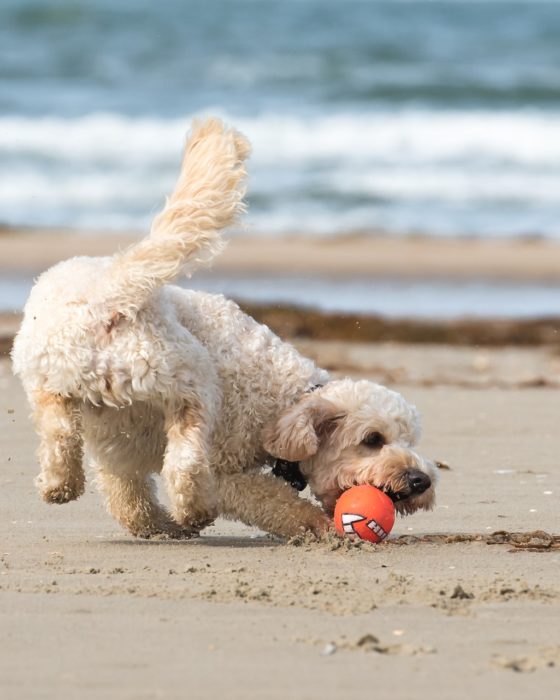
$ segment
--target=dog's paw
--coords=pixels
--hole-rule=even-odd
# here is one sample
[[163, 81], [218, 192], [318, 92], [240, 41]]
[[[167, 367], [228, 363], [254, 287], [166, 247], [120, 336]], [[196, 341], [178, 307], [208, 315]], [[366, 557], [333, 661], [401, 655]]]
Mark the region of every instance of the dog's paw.
[[[167, 511], [162, 511], [155, 517], [148, 521], [132, 523], [127, 523], [127, 528], [134, 536], [142, 539], [159, 540], [186, 540], [198, 537], [202, 527], [197, 524], [189, 523], [178, 524]], [[210, 524], [214, 521], [206, 521], [204, 525]]]
[[319, 512], [302, 527], [310, 536], [314, 536], [318, 540], [328, 536], [334, 532], [334, 523], [328, 516], [321, 512]]
[[42, 473], [35, 479], [35, 484], [42, 498], [46, 503], [53, 504], [64, 504], [77, 499], [83, 494], [85, 486], [85, 481], [75, 479], [62, 481], [51, 479], [46, 479]]
[[180, 508], [173, 509], [172, 516], [174, 521], [179, 529], [188, 531], [190, 530], [198, 532], [213, 523], [218, 514], [216, 509], [204, 509], [191, 507], [187, 510]]
[[333, 523], [323, 512], [319, 511], [312, 513], [312, 517], [309, 517], [305, 523], [299, 523], [296, 527], [286, 531], [285, 535], [288, 539], [289, 544], [296, 546], [330, 540], [336, 534]]

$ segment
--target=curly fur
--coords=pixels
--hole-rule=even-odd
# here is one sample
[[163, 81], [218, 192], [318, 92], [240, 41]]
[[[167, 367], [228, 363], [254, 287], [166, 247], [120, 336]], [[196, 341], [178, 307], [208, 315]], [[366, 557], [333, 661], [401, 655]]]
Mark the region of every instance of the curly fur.
[[[420, 433], [417, 412], [397, 394], [370, 382], [330, 381], [327, 373], [221, 296], [183, 290], [169, 285], [180, 273], [190, 273], [222, 250], [221, 229], [233, 223], [244, 210], [245, 159], [251, 150], [245, 138], [216, 119], [194, 124], [185, 152], [178, 183], [146, 239], [111, 258], [73, 258], [50, 269], [39, 278], [26, 305], [22, 326], [13, 346], [13, 367], [23, 384], [32, 407], [40, 439], [38, 488], [47, 502], [62, 503], [80, 497], [84, 488], [83, 455], [97, 472], [97, 482], [112, 515], [133, 534], [147, 537], [161, 532], [173, 537], [190, 537], [221, 513], [287, 537], [305, 528], [319, 533], [329, 526], [328, 516], [340, 491], [353, 483], [372, 483], [404, 495], [398, 506], [403, 513], [433, 505], [433, 484], [421, 494], [412, 492], [407, 474], [414, 468], [434, 477], [433, 467], [411, 450]], [[263, 470], [270, 455], [303, 462], [301, 466], [324, 511]], [[163, 476], [171, 503], [169, 512], [156, 500], [153, 477], [157, 472]], [[377, 451], [363, 445], [363, 438], [373, 430], [383, 433], [387, 446]], [[311, 395], [305, 392], [314, 385], [324, 385]]]

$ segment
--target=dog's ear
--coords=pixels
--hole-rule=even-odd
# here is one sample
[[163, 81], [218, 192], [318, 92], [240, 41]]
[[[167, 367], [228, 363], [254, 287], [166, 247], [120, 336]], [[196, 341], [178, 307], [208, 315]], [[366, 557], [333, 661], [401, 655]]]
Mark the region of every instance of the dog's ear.
[[309, 458], [317, 452], [321, 438], [329, 432], [343, 416], [342, 412], [330, 401], [315, 395], [306, 395], [295, 405], [287, 409], [274, 421], [265, 427], [262, 434], [263, 447], [271, 456], [290, 461], [301, 461]]

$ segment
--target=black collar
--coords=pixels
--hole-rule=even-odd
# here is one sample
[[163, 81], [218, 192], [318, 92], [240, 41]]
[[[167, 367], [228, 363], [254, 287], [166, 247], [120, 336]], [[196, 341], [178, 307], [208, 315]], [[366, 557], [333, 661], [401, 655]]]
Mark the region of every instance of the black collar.
[[[272, 469], [272, 474], [277, 477], [282, 478], [288, 482], [290, 486], [298, 491], [303, 491], [307, 485], [307, 479], [302, 473], [300, 467], [300, 463], [277, 458]], [[324, 385], [316, 384], [306, 390], [305, 393], [311, 393]]]
[[272, 473], [277, 477], [285, 479], [292, 487], [298, 491], [303, 491], [307, 485], [307, 481], [305, 477], [301, 472], [299, 462], [292, 462], [277, 458], [272, 469]]

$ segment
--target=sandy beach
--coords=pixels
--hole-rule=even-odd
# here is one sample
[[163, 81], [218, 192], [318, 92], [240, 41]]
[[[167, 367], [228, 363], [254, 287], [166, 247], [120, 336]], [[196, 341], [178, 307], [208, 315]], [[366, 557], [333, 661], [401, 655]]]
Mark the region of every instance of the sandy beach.
[[[419, 407], [425, 423], [421, 450], [451, 467], [442, 471], [436, 510], [398, 521], [389, 541], [380, 546], [334, 541], [317, 544], [301, 541], [284, 543], [242, 525], [221, 520], [192, 542], [137, 541], [125, 534], [106, 513], [91, 479], [82, 499], [67, 506], [45, 506], [34, 491], [36, 439], [22, 392], [6, 357], [20, 317], [9, 313], [0, 319], [0, 446], [1, 472], [0, 633], [4, 650], [0, 660], [0, 693], [7, 698], [154, 698], [338, 698], [356, 695], [409, 698], [554, 697], [560, 687], [560, 612], [558, 498], [560, 491], [557, 426], [560, 391], [560, 358], [554, 320], [544, 327], [510, 322], [508, 333], [489, 320], [468, 331], [440, 323], [431, 337], [411, 320], [405, 325], [385, 324], [373, 344], [366, 334], [349, 334], [341, 317], [326, 318], [257, 308], [253, 310], [333, 374], [370, 378], [400, 390]], [[560, 273], [560, 256], [554, 243], [404, 240], [396, 241], [352, 239], [348, 243], [235, 239], [216, 266], [243, 275], [248, 269], [280, 274], [305, 261], [307, 275], [356, 274], [369, 266], [372, 249], [385, 274], [506, 278], [547, 280]], [[19, 274], [35, 274], [64, 256], [109, 253], [135, 238], [30, 231], [0, 235], [0, 268]], [[427, 266], [416, 267], [419, 255]]]
[[[560, 243], [550, 240], [529, 238], [523, 239], [479, 239], [475, 238], [441, 239], [425, 237], [394, 237], [379, 235], [356, 235], [313, 238], [303, 236], [271, 237], [264, 235], [238, 235], [233, 238], [223, 254], [214, 261], [212, 269], [217, 273], [276, 275], [287, 270], [292, 274], [338, 277], [366, 275], [405, 279], [485, 279], [524, 282], [536, 281], [557, 283], [560, 278]], [[61, 229], [6, 229], [0, 230], [0, 269], [6, 272], [35, 273], [63, 259], [79, 255], [110, 255], [138, 240], [141, 233], [79, 232]]]
[[[560, 91], [560, 11], [551, 2], [362, 2], [146, 2], [9, 0], [1, 3], [0, 137], [0, 700], [555, 700], [560, 697]], [[109, 516], [90, 472], [83, 497], [67, 505], [46, 505], [35, 490], [37, 438], [22, 387], [12, 373], [9, 355], [34, 279], [53, 264], [75, 256], [110, 256], [144, 237], [175, 185], [187, 132], [195, 120], [215, 115], [251, 141], [245, 214], [212, 267], [176, 282], [200, 292], [224, 294], [335, 377], [367, 378], [402, 392], [422, 415], [423, 435], [418, 451], [439, 463], [435, 509], [398, 520], [388, 538], [378, 545], [330, 536], [318, 542], [302, 535], [287, 541], [221, 518], [191, 541], [137, 540]], [[234, 154], [194, 139], [177, 194], [182, 213], [234, 202], [226, 191], [240, 173], [218, 176]], [[194, 226], [209, 227], [212, 217], [198, 212]], [[175, 208], [172, 228], [186, 222]], [[106, 330], [120, 323], [113, 313]]]
[[[556, 3], [452, 2], [252, 2], [82, 3], [12, 0], [1, 3], [0, 187], [0, 700], [474, 700], [555, 700], [560, 697], [560, 473], [558, 416], [560, 403], [560, 14]], [[13, 377], [9, 355], [34, 278], [55, 263], [76, 256], [109, 256], [142, 238], [174, 188], [187, 132], [194, 120], [214, 115], [237, 129], [251, 141], [246, 200], [248, 209], [213, 266], [177, 283], [201, 292], [224, 294], [335, 377], [367, 378], [396, 389], [419, 408], [424, 429], [419, 451], [440, 464], [436, 508], [397, 521], [387, 540], [378, 545], [331, 536], [318, 543], [303, 535], [286, 541], [221, 518], [191, 541], [136, 540], [108, 515], [91, 473], [82, 498], [67, 505], [45, 505], [35, 490], [37, 438], [20, 383]], [[231, 201], [214, 175], [233, 153], [212, 161], [213, 148], [195, 142], [184, 168], [202, 184], [176, 189], [184, 211]]]
[[501, 349], [482, 356], [478, 349], [387, 345], [374, 347], [312, 343], [301, 348], [336, 370], [391, 383], [417, 404], [423, 415], [425, 434], [420, 449], [451, 466], [442, 471], [436, 510], [397, 521], [390, 540], [381, 546], [340, 543], [282, 543], [236, 523], [219, 521], [194, 542], [140, 542], [123, 533], [106, 513], [92, 482], [81, 500], [66, 506], [46, 506], [33, 491], [35, 438], [22, 392], [5, 359], [0, 364], [0, 404], [2, 548], [0, 556], [0, 626], [4, 649], [0, 662], [0, 690], [6, 698], [98, 698], [216, 698], [339, 698], [353, 695], [432, 698], [503, 697], [554, 697], [560, 686], [560, 587], [557, 574], [559, 562], [558, 517], [559, 473], [557, 427], [558, 388], [526, 382], [531, 375], [552, 376], [555, 365], [543, 350]]

